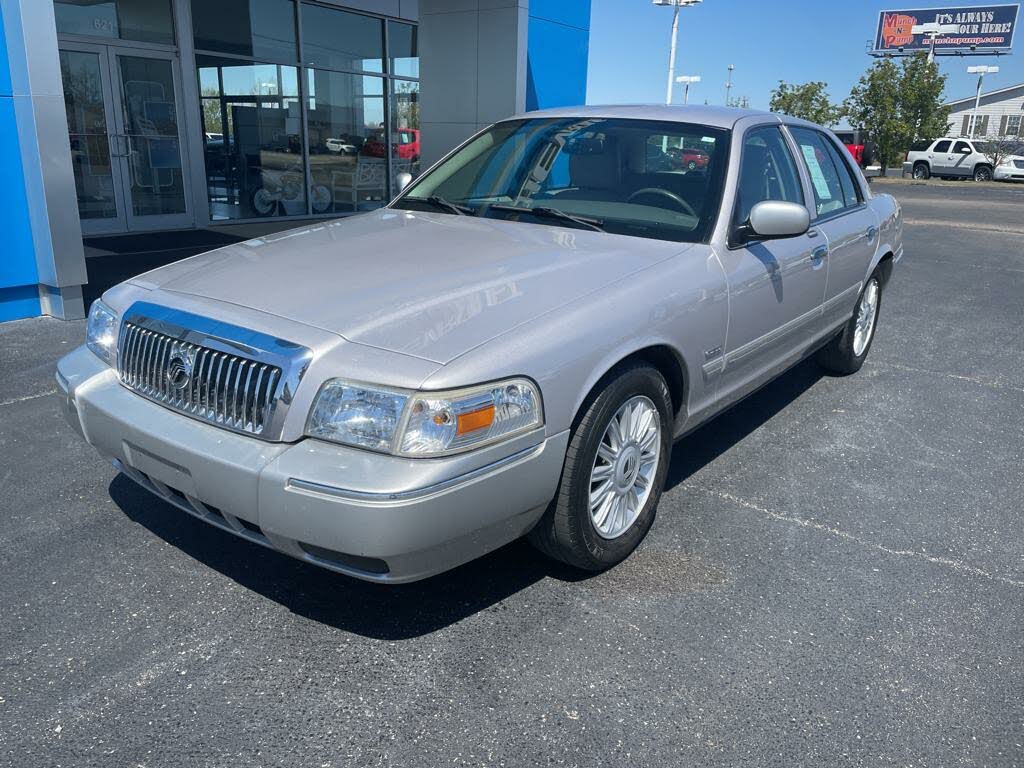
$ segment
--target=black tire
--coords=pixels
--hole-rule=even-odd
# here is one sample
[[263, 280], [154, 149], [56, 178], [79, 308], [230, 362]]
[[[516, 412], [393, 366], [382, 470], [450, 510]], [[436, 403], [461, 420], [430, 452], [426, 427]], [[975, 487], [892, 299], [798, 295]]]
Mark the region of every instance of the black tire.
[[930, 168], [926, 162], [918, 162], [913, 167], [913, 178], [919, 180], [928, 180], [931, 175]]
[[993, 171], [991, 166], [982, 164], [975, 167], [974, 174], [974, 181], [981, 182], [991, 181], [993, 178]]
[[[572, 433], [557, 494], [528, 538], [535, 547], [548, 556], [583, 570], [595, 572], [610, 568], [628, 557], [646, 536], [654, 520], [669, 466], [673, 409], [670, 392], [664, 378], [656, 369], [645, 363], [634, 363], [611, 372], [597, 395], [585, 405]], [[661, 448], [650, 494], [633, 524], [615, 539], [606, 539], [599, 535], [590, 513], [591, 474], [605, 430], [621, 406], [639, 394], [653, 401], [661, 418]]]
[[[856, 373], [863, 365], [871, 349], [876, 334], [881, 311], [884, 283], [880, 270], [876, 270], [867, 281], [859, 296], [852, 316], [839, 333], [824, 347], [818, 351], [816, 358], [820, 366], [835, 374], [846, 375]], [[860, 355], [855, 354], [854, 339], [859, 316], [862, 298], [873, 282], [877, 283], [878, 289], [874, 320], [867, 343]]]

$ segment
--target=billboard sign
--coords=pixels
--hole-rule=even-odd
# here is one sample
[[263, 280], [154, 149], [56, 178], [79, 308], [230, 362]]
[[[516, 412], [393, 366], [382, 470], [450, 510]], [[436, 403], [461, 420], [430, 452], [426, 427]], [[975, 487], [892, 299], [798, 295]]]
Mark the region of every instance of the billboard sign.
[[925, 34], [913, 34], [913, 26], [934, 23], [957, 26], [957, 31], [944, 33], [935, 39], [935, 51], [937, 55], [979, 52], [1011, 52], [1020, 7], [1017, 3], [985, 6], [955, 7], [883, 11], [879, 14], [874, 53], [897, 55], [931, 50], [931, 38]]

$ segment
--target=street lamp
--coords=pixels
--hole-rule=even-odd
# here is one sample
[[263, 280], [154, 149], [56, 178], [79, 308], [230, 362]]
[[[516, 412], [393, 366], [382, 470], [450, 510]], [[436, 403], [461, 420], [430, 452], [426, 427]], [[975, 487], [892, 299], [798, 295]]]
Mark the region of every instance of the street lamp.
[[672, 26], [672, 30], [669, 63], [667, 87], [666, 104], [671, 104], [674, 79], [678, 31], [678, 25], [679, 9], [682, 7], [690, 7], [703, 1], [701, 0], [652, 0], [653, 4], [659, 6], [672, 6], [674, 12]]
[[680, 76], [675, 78], [675, 82], [682, 84], [684, 84], [684, 105], [688, 103], [688, 96], [691, 83], [694, 84], [701, 82], [701, 76]]
[[978, 78], [975, 107], [972, 117], [971, 123], [970, 138], [975, 138], [977, 127], [979, 120], [980, 101], [984, 76], [987, 74], [994, 74], [999, 72], [999, 66], [980, 65], [978, 66], [969, 66], [967, 70], [968, 74], [977, 74]]
[[919, 25], [913, 25], [911, 31], [913, 35], [927, 35], [930, 39], [930, 47], [928, 57], [929, 63], [933, 63], [935, 58], [935, 42], [937, 37], [947, 34], [953, 34], [959, 32], [959, 26], [955, 24], [941, 24], [933, 22]]

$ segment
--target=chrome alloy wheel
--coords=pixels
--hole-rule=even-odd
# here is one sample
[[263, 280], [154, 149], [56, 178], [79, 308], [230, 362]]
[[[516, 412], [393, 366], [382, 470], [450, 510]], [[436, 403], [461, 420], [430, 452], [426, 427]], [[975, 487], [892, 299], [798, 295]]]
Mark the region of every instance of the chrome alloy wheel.
[[853, 343], [853, 352], [856, 357], [863, 355], [873, 335], [878, 312], [879, 284], [877, 279], [872, 278], [865, 289], [858, 305], [855, 323]]
[[651, 494], [659, 463], [661, 443], [661, 421], [659, 412], [653, 402], [645, 396], [635, 396], [622, 405], [609, 422], [599, 445], [590, 477], [590, 513], [596, 531], [603, 539], [615, 539], [629, 529], [637, 519]]

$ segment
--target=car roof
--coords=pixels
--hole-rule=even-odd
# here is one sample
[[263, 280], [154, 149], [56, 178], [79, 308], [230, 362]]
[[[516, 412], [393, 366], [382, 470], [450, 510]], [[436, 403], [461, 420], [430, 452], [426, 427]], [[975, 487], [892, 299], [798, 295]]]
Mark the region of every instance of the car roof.
[[522, 113], [508, 119], [560, 118], [573, 117], [615, 118], [690, 123], [730, 129], [740, 120], [751, 117], [766, 118], [766, 122], [776, 121], [791, 124], [811, 124], [788, 116], [757, 110], [705, 105], [682, 106], [674, 105], [634, 105], [597, 105], [562, 107]]

